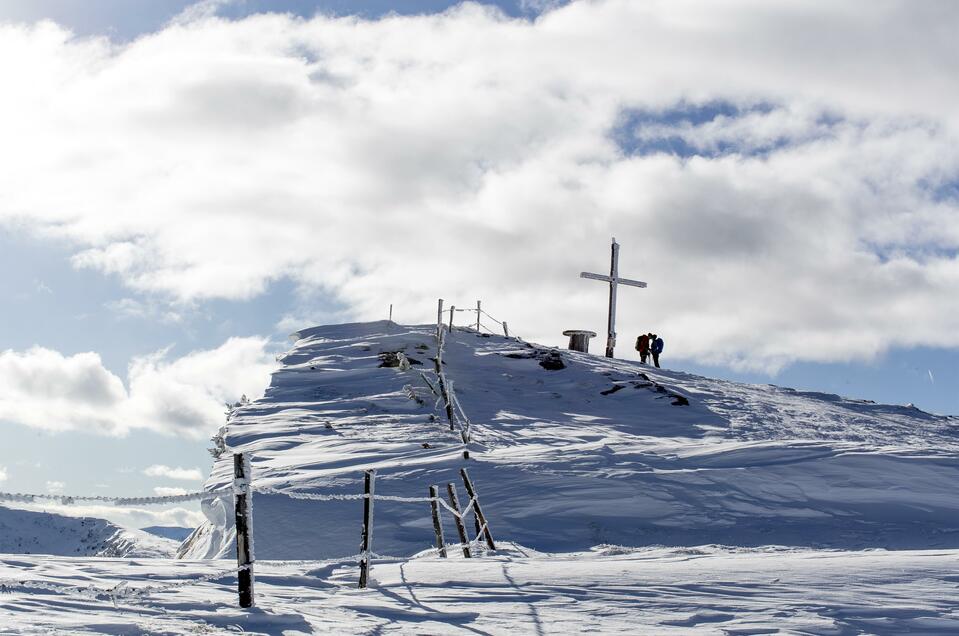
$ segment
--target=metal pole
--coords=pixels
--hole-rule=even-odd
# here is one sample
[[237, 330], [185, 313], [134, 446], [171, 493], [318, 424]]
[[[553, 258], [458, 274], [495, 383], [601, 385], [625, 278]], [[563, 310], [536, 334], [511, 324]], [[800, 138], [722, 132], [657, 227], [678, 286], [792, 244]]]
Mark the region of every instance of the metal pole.
[[238, 572], [238, 591], [240, 608], [250, 608], [254, 606], [254, 586], [251, 532], [251, 518], [249, 502], [250, 492], [250, 473], [244, 454], [234, 454], [235, 525]]
[[608, 337], [605, 356], [609, 358], [614, 358], [614, 349], [616, 341], [615, 320], [618, 270], [618, 259], [619, 245], [613, 237], [611, 247], [611, 258], [609, 303], [608, 326]]

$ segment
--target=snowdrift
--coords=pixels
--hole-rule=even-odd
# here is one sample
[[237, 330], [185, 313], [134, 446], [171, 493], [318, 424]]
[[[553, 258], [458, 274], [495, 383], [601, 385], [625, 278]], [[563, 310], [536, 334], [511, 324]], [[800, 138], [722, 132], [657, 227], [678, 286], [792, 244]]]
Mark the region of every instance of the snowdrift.
[[129, 557], [169, 557], [175, 553], [177, 546], [175, 541], [154, 536], [145, 532], [123, 528], [103, 519], [87, 517], [71, 517], [50, 513], [25, 510], [0, 506], [0, 554], [40, 554], [64, 556]]
[[[778, 545], [853, 549], [959, 547], [959, 503], [954, 486], [959, 477], [959, 419], [925, 413], [911, 407], [888, 406], [777, 387], [736, 384], [577, 352], [558, 351], [565, 368], [551, 370], [558, 353], [518, 340], [457, 329], [447, 339], [443, 367], [474, 427], [469, 461], [419, 372], [433, 367], [435, 326], [403, 326], [385, 321], [311, 328], [298, 333], [263, 399], [240, 408], [222, 432], [228, 450], [252, 453], [254, 486], [296, 493], [355, 494], [362, 490], [362, 469], [377, 469], [377, 494], [425, 497], [428, 485], [458, 482], [458, 469], [466, 466], [475, 482], [495, 536], [543, 551], [576, 551], [602, 544], [635, 546], [724, 544], [737, 546]], [[254, 539], [259, 559], [323, 559], [357, 553], [361, 515], [360, 502], [313, 502], [260, 494], [253, 497]], [[433, 536], [426, 504], [383, 503], [375, 506], [375, 552], [407, 556], [430, 546]], [[203, 505], [208, 521], [182, 544], [179, 555], [194, 558], [233, 554], [232, 511], [215, 502]], [[217, 459], [206, 488], [221, 489], [233, 479], [230, 452]], [[383, 365], [401, 350], [413, 364], [409, 370]]]

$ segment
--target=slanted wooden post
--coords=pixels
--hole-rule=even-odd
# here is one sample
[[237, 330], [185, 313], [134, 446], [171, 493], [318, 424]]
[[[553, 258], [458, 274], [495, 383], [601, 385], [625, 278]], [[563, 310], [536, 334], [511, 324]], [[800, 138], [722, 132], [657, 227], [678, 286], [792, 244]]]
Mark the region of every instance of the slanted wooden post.
[[480, 330], [480, 323], [481, 305], [481, 301], [477, 299], [476, 310], [476, 329], [478, 333]]
[[502, 326], [503, 324], [504, 333], [505, 337], [509, 338], [509, 333], [507, 323], [506, 321], [503, 321]]
[[371, 566], [371, 558], [373, 527], [373, 510], [375, 483], [375, 470], [370, 469], [365, 471], [364, 482], [364, 501], [360, 564], [359, 588], [367, 588]]
[[450, 311], [449, 331], [452, 332], [453, 328], [454, 315], [455, 311], [455, 306], [451, 305], [450, 309]]
[[482, 524], [484, 536], [489, 549], [494, 550], [496, 549], [485, 515], [483, 514], [477, 494], [465, 468], [461, 468], [460, 473], [469, 496], [473, 501], [474, 510], [479, 524]]
[[243, 608], [250, 608], [254, 606], [254, 589], [252, 535], [252, 517], [250, 507], [251, 490], [250, 485], [251, 471], [245, 455], [241, 453], [233, 454], [234, 464], [234, 475], [235, 521], [238, 575], [238, 585], [239, 605]]
[[456, 511], [454, 518], [455, 522], [462, 546], [464, 558], [471, 558], [471, 552], [464, 522], [460, 514], [460, 508], [454, 483], [448, 483], [447, 488], [451, 507]]
[[444, 539], [442, 526], [441, 522], [438, 498], [438, 487], [432, 484], [429, 488], [429, 492], [433, 525], [436, 539], [436, 544], [440, 558], [447, 558], [447, 554]]
[[450, 398], [448, 389], [442, 369], [443, 334], [439, 332], [438, 339], [437, 354], [435, 358], [435, 369], [438, 379], [440, 393], [445, 403], [445, 408], [448, 420], [450, 431], [455, 431], [453, 406]]

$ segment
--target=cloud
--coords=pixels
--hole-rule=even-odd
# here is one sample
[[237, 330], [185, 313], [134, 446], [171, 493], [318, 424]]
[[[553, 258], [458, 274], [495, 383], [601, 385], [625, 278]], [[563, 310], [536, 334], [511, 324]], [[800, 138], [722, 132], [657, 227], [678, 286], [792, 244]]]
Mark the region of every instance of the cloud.
[[192, 481], [202, 481], [203, 475], [199, 468], [192, 468], [172, 467], [156, 464], [144, 469], [143, 474], [148, 476], [159, 477], [164, 477], [177, 480]]
[[[223, 405], [243, 394], [253, 397], [261, 395], [277, 363], [267, 351], [268, 342], [261, 338], [231, 338], [216, 349], [191, 352], [171, 360], [168, 349], [134, 359], [129, 366], [126, 387], [121, 379], [105, 368], [98, 354], [84, 353], [68, 356], [52, 350], [36, 347], [24, 352], [0, 351], [0, 383], [5, 389], [0, 395], [0, 419], [53, 431], [82, 430], [111, 435], [124, 435], [132, 429], [143, 428], [195, 438], [203, 438], [223, 422]], [[186, 469], [170, 469], [166, 476], [180, 479], [195, 474]], [[167, 469], [160, 465], [150, 469]]]
[[21, 509], [58, 514], [71, 517], [88, 517], [106, 519], [122, 527], [129, 528], [140, 528], [158, 525], [163, 526], [196, 527], [206, 519], [199, 510], [193, 510], [181, 507], [160, 507], [140, 508], [123, 506], [70, 504], [66, 505], [50, 502], [30, 504], [12, 504], [11, 506]]
[[159, 486], [153, 488], [154, 494], [161, 497], [182, 495], [187, 494], [188, 491], [186, 489], [179, 487], [165, 487]]
[[[252, 298], [281, 278], [330, 296], [356, 319], [381, 319], [390, 303], [405, 320], [428, 321], [437, 296], [462, 305], [477, 299], [524, 338], [560, 343], [563, 328], [605, 329], [604, 286], [576, 278], [580, 270], [603, 270], [610, 235], [622, 242], [621, 273], [650, 283], [647, 290], [625, 290], [620, 297], [620, 353], [628, 354], [630, 335], [653, 329], [666, 337], [666, 361], [679, 357], [773, 371], [793, 361], [867, 359], [893, 346], [959, 347], [959, 186], [959, 54], [953, 42], [959, 7], [952, 2], [640, 2], [610, 1], [526, 4], [554, 8], [532, 20], [511, 19], [488, 7], [468, 3], [438, 15], [302, 19], [273, 13], [232, 21], [212, 17], [215, 2], [131, 43], [75, 38], [51, 23], [0, 26], [0, 82], [7, 97], [0, 105], [0, 174], [11, 187], [0, 188], [0, 220], [37, 233], [68, 238], [78, 246], [73, 265], [117, 276], [133, 290], [177, 303]], [[190, 429], [199, 412], [164, 409], [161, 398], [139, 412]], [[100, 411], [87, 408], [82, 417], [95, 423]]]
[[61, 481], [46, 481], [45, 487], [47, 492], [53, 494], [59, 494], [63, 492], [65, 487], [65, 483]]

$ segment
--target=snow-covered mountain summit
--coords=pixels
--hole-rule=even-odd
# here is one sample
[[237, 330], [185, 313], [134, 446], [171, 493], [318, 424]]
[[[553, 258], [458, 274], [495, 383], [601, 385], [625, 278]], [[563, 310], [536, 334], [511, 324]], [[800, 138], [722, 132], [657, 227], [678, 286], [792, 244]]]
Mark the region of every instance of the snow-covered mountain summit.
[[[959, 479], [959, 419], [925, 413], [910, 407], [888, 406], [771, 386], [744, 385], [575, 352], [557, 352], [518, 340], [457, 329], [447, 337], [443, 366], [473, 427], [468, 461], [458, 435], [451, 432], [420, 371], [431, 369], [436, 352], [435, 326], [403, 326], [384, 321], [319, 327], [301, 331], [263, 398], [238, 410], [223, 432], [228, 449], [252, 454], [254, 485], [297, 493], [359, 493], [364, 468], [377, 468], [377, 494], [425, 496], [429, 485], [458, 481], [458, 468], [469, 467], [496, 536], [544, 551], [578, 550], [599, 544], [646, 545], [782, 545], [844, 547], [959, 547], [959, 502], [954, 485]], [[348, 555], [357, 552], [361, 512], [358, 501], [315, 502], [259, 493], [253, 497], [254, 536], [258, 558], [307, 559]], [[433, 538], [427, 505], [376, 504], [375, 551], [403, 555], [429, 547]], [[203, 509], [209, 520], [182, 545], [181, 553], [192, 558], [232, 553], [232, 511], [216, 501]], [[229, 452], [216, 460], [207, 488], [222, 488], [233, 479]], [[402, 351], [413, 365], [408, 369], [388, 365]]]

